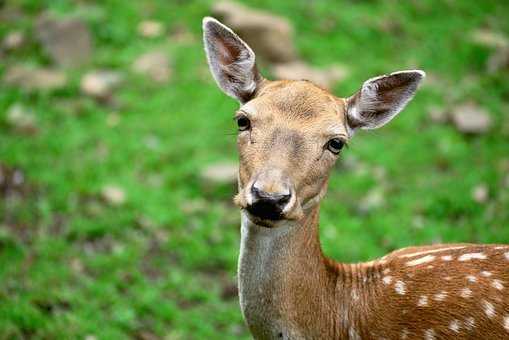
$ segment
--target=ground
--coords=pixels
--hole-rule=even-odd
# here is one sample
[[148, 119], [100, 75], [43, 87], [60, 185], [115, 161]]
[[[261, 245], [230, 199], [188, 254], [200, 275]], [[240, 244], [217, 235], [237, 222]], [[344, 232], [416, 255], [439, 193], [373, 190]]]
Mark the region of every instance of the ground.
[[[201, 169], [219, 161], [236, 161], [234, 114], [237, 104], [219, 92], [207, 70], [200, 34], [202, 17], [209, 14], [212, 1], [56, 1], [17, 0], [3, 6], [18, 9], [19, 16], [0, 26], [0, 37], [19, 29], [30, 38], [23, 48], [0, 56], [0, 80], [13, 64], [49, 65], [51, 60], [33, 40], [35, 18], [43, 11], [82, 18], [91, 28], [94, 44], [92, 60], [86, 65], [66, 71], [70, 82], [60, 90], [29, 92], [0, 82], [0, 164], [4, 178], [0, 185], [0, 338], [116, 338], [165, 339], [249, 338], [240, 313], [234, 284], [239, 244], [239, 213], [231, 202], [236, 185], [211, 185], [200, 178]], [[332, 89], [338, 96], [349, 96], [369, 77], [402, 69], [422, 68], [429, 76], [413, 102], [397, 119], [381, 130], [357, 133], [336, 167], [321, 212], [321, 235], [325, 254], [343, 262], [370, 260], [400, 247], [441, 242], [509, 243], [509, 87], [507, 68], [488, 73], [486, 66], [495, 49], [473, 40], [472, 32], [481, 29], [508, 36], [509, 32], [509, 6], [502, 1], [286, 1], [252, 0], [244, 3], [289, 18], [296, 31], [296, 45], [304, 60], [319, 67], [339, 63], [348, 70], [348, 76]], [[464, 104], [482, 108], [492, 117], [491, 129], [478, 135], [463, 134], [450, 122], [438, 123], [428, 114], [434, 110], [449, 112]], [[79, 80], [86, 71], [103, 68], [121, 71], [125, 80], [115, 92], [115, 103], [105, 103], [82, 95]], [[131, 71], [133, 61], [140, 55], [156, 48], [170, 56], [172, 73], [168, 82], [156, 83]], [[34, 112], [36, 131], [19, 131], [8, 122], [7, 113], [16, 103]], [[138, 23], [147, 19], [161, 21], [171, 36], [148, 39], [137, 34]]]

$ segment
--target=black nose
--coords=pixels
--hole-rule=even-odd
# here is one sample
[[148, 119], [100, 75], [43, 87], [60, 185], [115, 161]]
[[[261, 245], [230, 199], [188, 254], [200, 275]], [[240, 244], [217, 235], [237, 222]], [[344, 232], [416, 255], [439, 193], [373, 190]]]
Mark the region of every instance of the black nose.
[[263, 219], [276, 220], [281, 219], [283, 210], [289, 201], [291, 197], [291, 193], [270, 193], [260, 190], [256, 186], [252, 186], [251, 190], [252, 198], [252, 204], [248, 207], [248, 211], [252, 214]]
[[280, 194], [282, 193], [268, 193], [257, 188], [253, 185], [251, 189], [252, 196], [253, 200], [253, 202], [257, 201], [262, 200], [269, 202], [275, 205], [279, 205], [279, 206], [283, 207], [289, 202], [291, 195], [290, 193]]

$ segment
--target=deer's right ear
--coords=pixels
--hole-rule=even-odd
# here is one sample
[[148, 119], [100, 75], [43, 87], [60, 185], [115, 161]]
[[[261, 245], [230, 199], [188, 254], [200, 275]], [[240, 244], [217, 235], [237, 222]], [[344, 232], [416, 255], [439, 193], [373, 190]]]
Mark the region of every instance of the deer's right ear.
[[248, 101], [253, 97], [262, 78], [257, 69], [255, 61], [255, 54], [247, 44], [230, 29], [215, 19], [210, 17], [203, 18], [203, 39], [208, 62], [211, 72], [219, 87], [228, 95], [244, 103]]
[[400, 71], [370, 79], [364, 83], [361, 89], [354, 95], [347, 99], [347, 120], [349, 127], [353, 130], [358, 128], [365, 129], [374, 129], [383, 126], [396, 116], [414, 96], [422, 79], [426, 76], [422, 70], [408, 70], [406, 71]]

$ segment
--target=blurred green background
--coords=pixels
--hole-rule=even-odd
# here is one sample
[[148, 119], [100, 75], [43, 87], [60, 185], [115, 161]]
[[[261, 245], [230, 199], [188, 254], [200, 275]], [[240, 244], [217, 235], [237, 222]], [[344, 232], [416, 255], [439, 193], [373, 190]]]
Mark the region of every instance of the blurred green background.
[[[27, 338], [54, 339], [230, 339], [249, 338], [239, 311], [235, 280], [239, 240], [239, 213], [230, 200], [235, 192], [235, 128], [232, 116], [237, 104], [219, 91], [208, 72], [201, 42], [201, 18], [212, 13], [213, 1], [21, 0], [0, 2], [0, 282], [0, 339]], [[358, 133], [334, 169], [329, 192], [322, 205], [321, 236], [325, 254], [341, 261], [366, 261], [403, 246], [441, 242], [509, 242], [509, 20], [509, 6], [506, 1], [421, 1], [249, 0], [243, 4], [285, 18], [295, 28], [294, 43], [300, 59], [318, 70], [340, 64], [341, 79], [330, 86], [336, 95], [347, 97], [370, 77], [402, 69], [421, 68], [429, 74], [413, 102], [399, 117], [381, 130]], [[271, 64], [261, 60], [265, 75], [271, 78]]]

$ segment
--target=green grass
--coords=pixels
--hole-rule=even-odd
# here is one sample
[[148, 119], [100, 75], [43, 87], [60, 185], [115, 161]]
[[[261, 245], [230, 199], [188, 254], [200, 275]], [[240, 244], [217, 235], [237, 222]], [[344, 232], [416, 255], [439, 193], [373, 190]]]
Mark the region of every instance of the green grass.
[[[48, 93], [27, 93], [0, 83], [0, 162], [25, 174], [24, 193], [0, 197], [0, 338], [83, 338], [91, 334], [99, 339], [159, 337], [169, 339], [230, 339], [249, 338], [239, 310], [237, 298], [222, 294], [235, 280], [239, 238], [239, 213], [231, 204], [234, 187], [209, 188], [201, 183], [199, 173], [202, 166], [216, 161], [236, 159], [234, 128], [231, 118], [237, 104], [219, 92], [207, 71], [200, 35], [202, 17], [209, 14], [210, 1], [90, 1], [20, 0], [7, 3], [22, 10], [24, 16], [0, 25], [0, 37], [17, 28], [32, 38], [35, 18], [43, 9], [64, 16], [80, 16], [91, 26], [96, 48], [91, 64], [68, 72], [71, 82], [65, 89]], [[365, 261], [402, 246], [440, 242], [509, 242], [509, 188], [502, 183], [509, 172], [509, 92], [508, 71], [487, 75], [484, 65], [492, 50], [472, 43], [468, 33], [482, 27], [509, 35], [509, 6], [502, 1], [286, 1], [252, 0], [245, 3], [288, 17], [295, 26], [298, 50], [305, 59], [320, 67], [336, 62], [348, 66], [351, 74], [335, 88], [336, 95], [349, 96], [369, 77], [405, 68], [422, 68], [438, 80], [425, 85], [402, 115], [380, 131], [358, 133], [342, 157], [351, 167], [337, 165], [331, 180], [329, 193], [322, 206], [321, 235], [325, 253], [341, 261]], [[477, 137], [465, 137], [448, 124], [433, 124], [426, 115], [431, 106], [451, 107], [470, 100], [488, 109], [494, 121], [491, 132]], [[122, 71], [127, 79], [117, 93], [117, 107], [104, 106], [80, 95], [79, 78], [85, 71], [97, 68], [110, 68]], [[156, 47], [171, 56], [173, 73], [170, 83], [159, 86], [129, 71], [135, 57]], [[136, 26], [143, 19], [161, 20], [169, 30], [184, 24], [195, 39], [178, 43], [166, 38], [147, 39], [137, 36]], [[38, 134], [24, 135], [11, 129], [5, 120], [7, 108], [19, 102], [36, 112]], [[45, 65], [50, 61], [34, 42], [0, 60], [0, 76], [14, 63]], [[126, 191], [127, 202], [119, 207], [108, 206], [99, 198], [102, 187], [109, 184], [119, 185]], [[364, 214], [358, 210], [362, 198], [371, 190], [383, 190], [384, 204]], [[489, 186], [489, 200], [484, 205], [474, 202], [470, 190], [481, 182]], [[110, 127], [107, 120], [113, 113], [121, 117], [118, 126]]]

